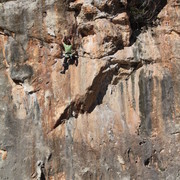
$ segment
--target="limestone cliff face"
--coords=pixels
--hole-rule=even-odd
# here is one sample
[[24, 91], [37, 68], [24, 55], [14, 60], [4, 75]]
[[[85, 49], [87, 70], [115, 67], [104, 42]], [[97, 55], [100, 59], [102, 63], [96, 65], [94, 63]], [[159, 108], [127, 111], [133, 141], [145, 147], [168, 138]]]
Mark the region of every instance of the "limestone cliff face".
[[[103, 180], [118, 179], [164, 179], [171, 180], [180, 179], [180, 90], [180, 0], [159, 0], [155, 1], [149, 0], [144, 1], [136, 0], [30, 0], [0, 0], [0, 135], [0, 179], [23, 180], [38, 179], [61, 180], [59, 179], [76, 180], [99, 179]], [[62, 36], [71, 34], [74, 36], [74, 48], [79, 52], [79, 66], [71, 65], [65, 75], [59, 73], [62, 67], [63, 58], [61, 58], [62, 51], [61, 44]]]

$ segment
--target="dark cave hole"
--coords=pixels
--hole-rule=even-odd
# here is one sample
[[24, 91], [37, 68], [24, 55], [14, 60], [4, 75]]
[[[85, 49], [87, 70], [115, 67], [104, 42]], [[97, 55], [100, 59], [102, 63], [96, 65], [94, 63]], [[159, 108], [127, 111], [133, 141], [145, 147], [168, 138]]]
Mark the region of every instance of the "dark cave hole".
[[150, 162], [150, 158], [148, 158], [144, 160], [144, 165], [147, 166], [148, 166]]
[[149, 26], [155, 26], [158, 24], [154, 22], [157, 20], [157, 16], [167, 3], [167, 0], [155, 0], [157, 1], [151, 0], [128, 0], [128, 4], [127, 8], [130, 20], [130, 22], [132, 30], [131, 41], [131, 45], [135, 42], [138, 35]]
[[42, 15], [44, 16], [42, 17], [46, 17], [47, 16], [47, 12], [45, 10]]
[[22, 80], [16, 79], [12, 79], [15, 84], [18, 85], [20, 85], [24, 82]]
[[139, 143], [140, 146], [146, 143], [145, 141], [142, 141], [140, 142]]

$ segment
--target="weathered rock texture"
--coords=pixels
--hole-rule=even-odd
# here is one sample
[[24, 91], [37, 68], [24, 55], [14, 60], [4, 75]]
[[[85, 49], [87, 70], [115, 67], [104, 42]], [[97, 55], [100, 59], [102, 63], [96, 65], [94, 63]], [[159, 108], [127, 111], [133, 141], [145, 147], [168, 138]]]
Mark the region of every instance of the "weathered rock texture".
[[[0, 135], [0, 179], [21, 180], [38, 179], [61, 180], [59, 179], [76, 180], [81, 179], [85, 180], [92, 179], [107, 180], [112, 179], [116, 180], [123, 179], [162, 179], [173, 180], [180, 179], [180, 90], [180, 0], [148, 0], [144, 1], [136, 0], [30, 0], [0, 0]], [[63, 60], [60, 55], [63, 51], [59, 43], [64, 35], [74, 34], [74, 48], [79, 52], [79, 62], [78, 66], [71, 65], [65, 75], [60, 74]]]

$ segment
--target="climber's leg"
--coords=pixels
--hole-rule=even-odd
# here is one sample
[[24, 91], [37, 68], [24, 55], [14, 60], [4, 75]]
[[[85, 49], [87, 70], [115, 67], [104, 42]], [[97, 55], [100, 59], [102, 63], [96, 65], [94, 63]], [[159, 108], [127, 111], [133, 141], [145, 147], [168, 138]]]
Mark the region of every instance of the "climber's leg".
[[66, 57], [64, 58], [63, 67], [64, 69], [59, 73], [64, 74], [65, 74], [65, 72], [68, 68], [68, 62], [67, 64], [68, 57]]

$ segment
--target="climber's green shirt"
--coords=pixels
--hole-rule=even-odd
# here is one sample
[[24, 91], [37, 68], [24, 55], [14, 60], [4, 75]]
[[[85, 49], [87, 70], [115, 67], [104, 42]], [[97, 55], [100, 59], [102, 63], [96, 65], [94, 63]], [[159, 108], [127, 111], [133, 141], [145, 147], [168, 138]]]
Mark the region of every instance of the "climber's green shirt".
[[65, 50], [65, 54], [71, 54], [72, 46], [73, 45], [66, 45], [64, 42], [63, 45]]

